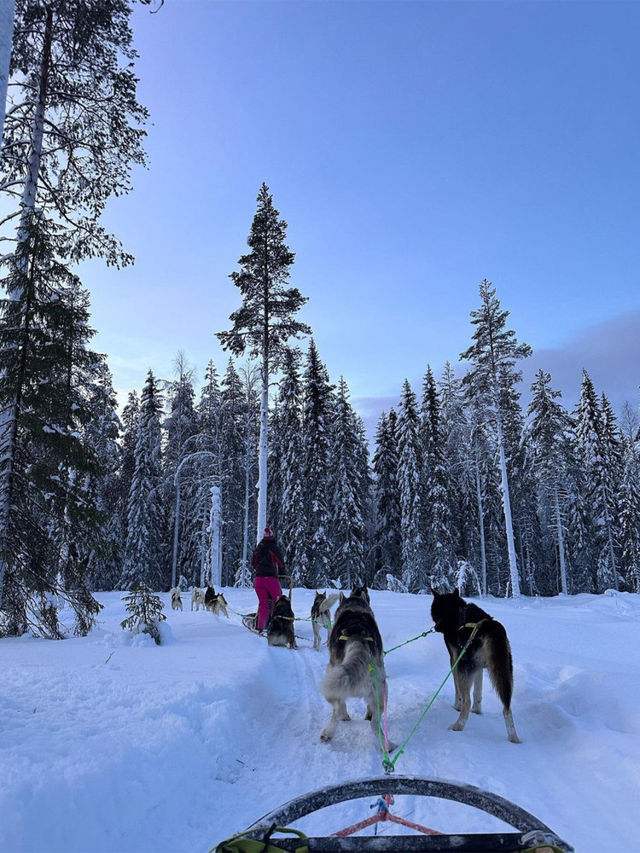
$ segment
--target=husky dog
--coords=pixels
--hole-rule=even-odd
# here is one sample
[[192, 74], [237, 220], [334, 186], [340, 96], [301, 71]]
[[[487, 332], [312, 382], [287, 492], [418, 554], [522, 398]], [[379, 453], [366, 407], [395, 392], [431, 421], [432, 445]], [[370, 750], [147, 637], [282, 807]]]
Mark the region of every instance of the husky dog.
[[[347, 599], [342, 593], [329, 639], [330, 658], [320, 690], [333, 709], [332, 716], [321, 734], [321, 740], [326, 742], [333, 739], [339, 720], [350, 721], [346, 706], [346, 699], [352, 697], [364, 698], [367, 705], [366, 719], [371, 721], [372, 730], [377, 735], [380, 723], [377, 710], [376, 685], [380, 693], [379, 701], [381, 705], [386, 692], [386, 676], [383, 657], [382, 640], [369, 601], [368, 590], [366, 586], [355, 588]], [[396, 747], [392, 744], [388, 744], [389, 752]]]
[[273, 604], [272, 612], [267, 627], [267, 636], [268, 644], [272, 646], [288, 646], [292, 649], [297, 649], [294, 632], [294, 615], [289, 597], [282, 595], [277, 598]]
[[319, 593], [317, 590], [311, 611], [311, 617], [314, 636], [314, 650], [319, 650], [321, 643], [320, 627], [324, 625], [327, 629], [327, 643], [330, 634], [331, 608], [340, 596], [336, 593], [327, 596], [326, 592]]
[[227, 602], [222, 592], [215, 594], [212, 588], [208, 587], [205, 593], [205, 609], [211, 612], [215, 615], [222, 613], [228, 619]]
[[[479, 623], [475, 637], [454, 671], [455, 695], [455, 710], [461, 712], [456, 722], [449, 726], [452, 731], [463, 731], [470, 711], [481, 715], [483, 669], [487, 668], [493, 685], [503, 705], [503, 712], [509, 741], [516, 743], [521, 742], [516, 732], [510, 706], [513, 689], [513, 669], [510, 645], [503, 625], [473, 603], [468, 603], [456, 592], [441, 594], [434, 592], [431, 613], [436, 631], [443, 633], [446, 647], [449, 653], [452, 666], [472, 633], [474, 624]], [[471, 708], [471, 687], [473, 683], [474, 689], [474, 700]]]
[[179, 587], [170, 589], [171, 605], [172, 609], [182, 611], [183, 609], [180, 590]]
[[206, 590], [194, 586], [192, 589], [191, 598], [191, 610], [194, 611], [194, 605], [197, 612], [200, 608], [200, 606], [205, 606], [205, 594]]

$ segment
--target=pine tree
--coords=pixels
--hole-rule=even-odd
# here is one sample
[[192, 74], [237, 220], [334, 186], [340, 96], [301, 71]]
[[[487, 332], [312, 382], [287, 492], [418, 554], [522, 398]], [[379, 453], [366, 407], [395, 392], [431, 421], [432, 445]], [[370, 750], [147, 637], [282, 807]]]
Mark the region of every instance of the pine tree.
[[510, 312], [502, 310], [489, 281], [485, 279], [480, 284], [481, 308], [471, 312], [471, 322], [476, 328], [473, 337], [474, 343], [459, 357], [472, 362], [471, 369], [462, 382], [475, 385], [477, 394], [484, 398], [486, 410], [491, 416], [495, 424], [500, 468], [501, 485], [511, 584], [511, 593], [515, 598], [521, 593], [515, 547], [503, 425], [506, 412], [506, 403], [514, 391], [514, 387], [521, 379], [521, 371], [516, 370], [517, 361], [532, 354], [528, 344], [518, 344], [514, 331], [506, 328], [506, 321]]
[[457, 564], [453, 547], [452, 526], [448, 490], [448, 474], [445, 461], [444, 440], [440, 411], [440, 404], [434, 376], [429, 365], [424, 380], [421, 419], [425, 485], [424, 489], [425, 501], [424, 509], [427, 559], [427, 570], [430, 574], [432, 587], [441, 590], [450, 590], [454, 588]]
[[399, 406], [397, 430], [398, 452], [398, 484], [400, 497], [402, 581], [409, 590], [414, 592], [424, 587], [427, 581], [424, 560], [424, 539], [421, 528], [423, 497], [421, 490], [422, 480], [420, 475], [423, 464], [423, 457], [419, 431], [419, 420], [416, 397], [407, 379], [405, 379]]
[[161, 417], [163, 402], [155, 377], [150, 369], [141, 397], [140, 413], [135, 454], [135, 469], [128, 500], [128, 525], [123, 574], [119, 582], [120, 589], [133, 589], [142, 582], [156, 589], [167, 587], [166, 556], [162, 549], [165, 514], [162, 500]]
[[617, 502], [620, 509], [620, 520], [619, 525], [620, 531], [621, 561], [626, 580], [626, 587], [633, 592], [640, 592], [640, 460], [633, 442], [627, 441], [624, 453], [624, 464]]
[[309, 326], [293, 318], [307, 300], [296, 288], [285, 288], [295, 256], [285, 243], [287, 225], [273, 205], [273, 200], [267, 185], [263, 183], [257, 198], [258, 205], [248, 240], [251, 252], [240, 257], [241, 272], [233, 272], [230, 277], [243, 295], [243, 305], [230, 316], [233, 326], [232, 330], [216, 333], [224, 348], [239, 356], [248, 350], [250, 357], [260, 359], [261, 380], [258, 503], [257, 531], [262, 531], [267, 523], [268, 396], [270, 376], [281, 367], [287, 342], [292, 337], [298, 338], [311, 332]]

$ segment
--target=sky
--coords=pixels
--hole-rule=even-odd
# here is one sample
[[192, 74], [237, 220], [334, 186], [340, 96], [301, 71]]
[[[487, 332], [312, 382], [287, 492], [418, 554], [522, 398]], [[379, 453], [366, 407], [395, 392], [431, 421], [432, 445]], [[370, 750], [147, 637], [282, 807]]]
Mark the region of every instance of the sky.
[[152, 112], [147, 141], [150, 168], [133, 173], [134, 192], [109, 204], [104, 220], [136, 257], [135, 266], [119, 271], [96, 261], [85, 264], [81, 277], [91, 293], [97, 348], [107, 353], [122, 404], [130, 388], [141, 388], [148, 368], [163, 378], [172, 379], [175, 354], [181, 349], [201, 380], [209, 358], [223, 373], [228, 357], [213, 334], [226, 328], [241, 298], [229, 277], [244, 252], [260, 185], [265, 180], [288, 227], [288, 244], [297, 255], [290, 282], [310, 299], [299, 316], [310, 325], [333, 382], [343, 375], [370, 430], [380, 411], [396, 402], [405, 376], [417, 390], [428, 363], [438, 375], [447, 359], [455, 364], [470, 340], [469, 312], [479, 306], [478, 283], [490, 279], [519, 339], [534, 347], [524, 373], [527, 384], [539, 367], [549, 371], [569, 408], [577, 401], [583, 367], [620, 410], [625, 399], [637, 407], [640, 378], [640, 51], [640, 4], [629, 2], [483, 2], [382, 2], [278, 0], [167, 0], [155, 15], [138, 5], [133, 17], [140, 99]]

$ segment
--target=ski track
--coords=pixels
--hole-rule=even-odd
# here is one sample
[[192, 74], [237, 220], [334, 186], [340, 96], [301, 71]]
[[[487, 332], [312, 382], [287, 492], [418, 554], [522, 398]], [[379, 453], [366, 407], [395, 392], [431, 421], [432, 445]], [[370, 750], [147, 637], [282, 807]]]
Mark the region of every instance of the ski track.
[[[256, 609], [253, 590], [225, 590], [231, 608], [230, 620], [189, 610], [189, 595], [184, 596], [185, 612], [174, 613], [163, 594], [168, 620], [163, 626], [166, 644], [158, 649], [147, 636], [132, 638], [118, 628], [124, 611], [119, 592], [98, 595], [105, 605], [100, 626], [89, 637], [57, 643], [27, 638], [0, 641], [0, 768], [0, 852], [36, 851], [94, 853], [206, 850], [293, 797], [327, 785], [382, 774], [381, 757], [360, 699], [349, 703], [352, 722], [341, 722], [330, 745], [318, 738], [331, 710], [318, 690], [328, 658], [326, 647], [313, 651], [311, 623], [296, 622], [299, 651], [271, 647], [241, 626], [239, 613]], [[448, 779], [480, 786], [527, 808], [583, 853], [639, 850], [633, 805], [640, 795], [640, 683], [638, 662], [630, 655], [640, 619], [640, 596], [622, 595], [510, 601], [491, 599], [481, 604], [507, 627], [513, 649], [515, 670], [514, 719], [523, 744], [508, 743], [499, 702], [485, 676], [483, 716], [472, 715], [463, 733], [447, 730], [455, 718], [451, 678], [398, 761], [397, 773]], [[390, 738], [402, 742], [448, 670], [448, 658], [441, 636], [429, 635], [388, 655]], [[429, 598], [374, 592], [371, 598], [387, 649], [429, 627]], [[393, 811], [442, 831], [492, 831], [504, 826], [477, 811], [444, 801], [398, 798]], [[325, 834], [372, 815], [371, 799], [329, 808], [297, 824], [310, 833]], [[294, 590], [296, 615], [308, 616], [314, 591]], [[400, 827], [381, 823], [379, 833], [396, 833]]]

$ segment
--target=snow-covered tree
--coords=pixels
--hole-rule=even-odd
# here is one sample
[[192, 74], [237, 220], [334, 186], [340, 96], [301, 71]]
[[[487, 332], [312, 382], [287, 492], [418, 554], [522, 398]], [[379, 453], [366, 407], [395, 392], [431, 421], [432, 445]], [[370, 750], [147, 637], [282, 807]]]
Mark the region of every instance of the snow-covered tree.
[[531, 420], [527, 431], [539, 495], [539, 503], [542, 517], [549, 526], [552, 533], [560, 576], [560, 590], [566, 595], [569, 591], [566, 539], [566, 529], [569, 509], [568, 495], [571, 484], [571, 455], [570, 436], [572, 425], [568, 413], [557, 400], [561, 396], [561, 392], [552, 388], [550, 374], [540, 369], [531, 387], [532, 396], [527, 413]]
[[306, 566], [309, 574], [302, 580], [310, 586], [325, 586], [331, 577], [331, 557], [333, 546], [330, 525], [330, 496], [329, 487], [332, 464], [330, 456], [332, 415], [333, 409], [332, 389], [326, 367], [320, 360], [315, 342], [311, 339], [307, 354], [303, 383], [303, 439], [302, 456], [304, 461], [305, 507], [304, 513], [307, 523], [305, 542], [307, 550]]
[[514, 331], [505, 327], [509, 312], [501, 309], [495, 290], [485, 278], [480, 284], [481, 307], [471, 312], [471, 324], [476, 327], [472, 336], [474, 342], [459, 358], [471, 361], [471, 368], [462, 381], [466, 384], [474, 386], [475, 394], [484, 399], [484, 409], [490, 416], [495, 426], [499, 463], [502, 496], [510, 575], [510, 591], [514, 597], [520, 595], [520, 580], [517, 566], [505, 445], [504, 424], [508, 400], [514, 392], [514, 386], [521, 381], [522, 373], [515, 367], [519, 360], [530, 355], [532, 351], [528, 344], [518, 344]]
[[402, 581], [410, 591], [416, 591], [424, 587], [427, 581], [424, 553], [424, 538], [421, 526], [423, 506], [422, 481], [423, 454], [420, 438], [420, 425], [416, 397], [407, 379], [405, 379], [400, 400], [397, 425], [398, 467], [397, 478], [398, 482], [401, 518], [401, 541]]
[[278, 404], [281, 454], [279, 458], [281, 490], [281, 502], [275, 523], [279, 542], [283, 551], [285, 569], [292, 577], [294, 585], [300, 585], [308, 576], [308, 554], [306, 546], [307, 520], [305, 509], [305, 495], [302, 423], [302, 386], [300, 372], [301, 353], [297, 348], [290, 348], [285, 355]]
[[367, 491], [363, 486], [358, 468], [358, 452], [359, 436], [357, 430], [356, 417], [349, 403], [347, 383], [342, 376], [338, 384], [331, 440], [332, 477], [330, 510], [332, 536], [334, 543], [333, 562], [332, 566], [334, 576], [339, 577], [344, 585], [350, 589], [355, 578], [364, 578], [365, 564], [364, 559], [366, 503]]
[[390, 574], [399, 579], [401, 571], [401, 513], [398, 488], [397, 419], [395, 411], [391, 409], [389, 415], [382, 413], [377, 427], [373, 460], [375, 509], [375, 570], [383, 572], [385, 577]]
[[168, 578], [165, 571], [166, 555], [163, 551], [163, 538], [165, 514], [162, 499], [161, 416], [163, 405], [162, 396], [153, 372], [149, 370], [141, 398], [137, 440], [135, 451], [135, 469], [128, 500], [128, 522], [123, 573], [118, 585], [122, 589], [132, 589], [142, 582], [156, 589], [166, 587]]
[[294, 317], [307, 300], [298, 289], [285, 287], [295, 257], [285, 242], [287, 224], [275, 208], [267, 185], [263, 183], [257, 198], [258, 205], [248, 240], [251, 251], [239, 258], [240, 272], [233, 272], [230, 276], [244, 298], [242, 306], [230, 316], [233, 326], [232, 330], [216, 333], [223, 347], [238, 355], [247, 351], [250, 357], [260, 359], [261, 380], [258, 503], [257, 529], [259, 537], [267, 522], [268, 409], [269, 377], [280, 368], [288, 340], [311, 332], [310, 328]]
[[122, 598], [125, 603], [125, 609], [130, 615], [121, 622], [121, 627], [135, 634], [142, 633], [148, 633], [154, 640], [157, 645], [161, 645], [161, 637], [159, 627], [160, 622], [166, 620], [166, 616], [163, 612], [164, 606], [161, 599], [142, 581], [134, 587], [129, 593], [125, 594]]
[[440, 411], [440, 402], [433, 373], [429, 365], [423, 383], [423, 396], [421, 412], [421, 430], [423, 446], [424, 496], [424, 506], [423, 511], [425, 524], [426, 554], [427, 570], [431, 578], [431, 586], [439, 590], [450, 590], [454, 588], [457, 563], [453, 546], [452, 523], [448, 491], [449, 481], [445, 455], [445, 441]]

